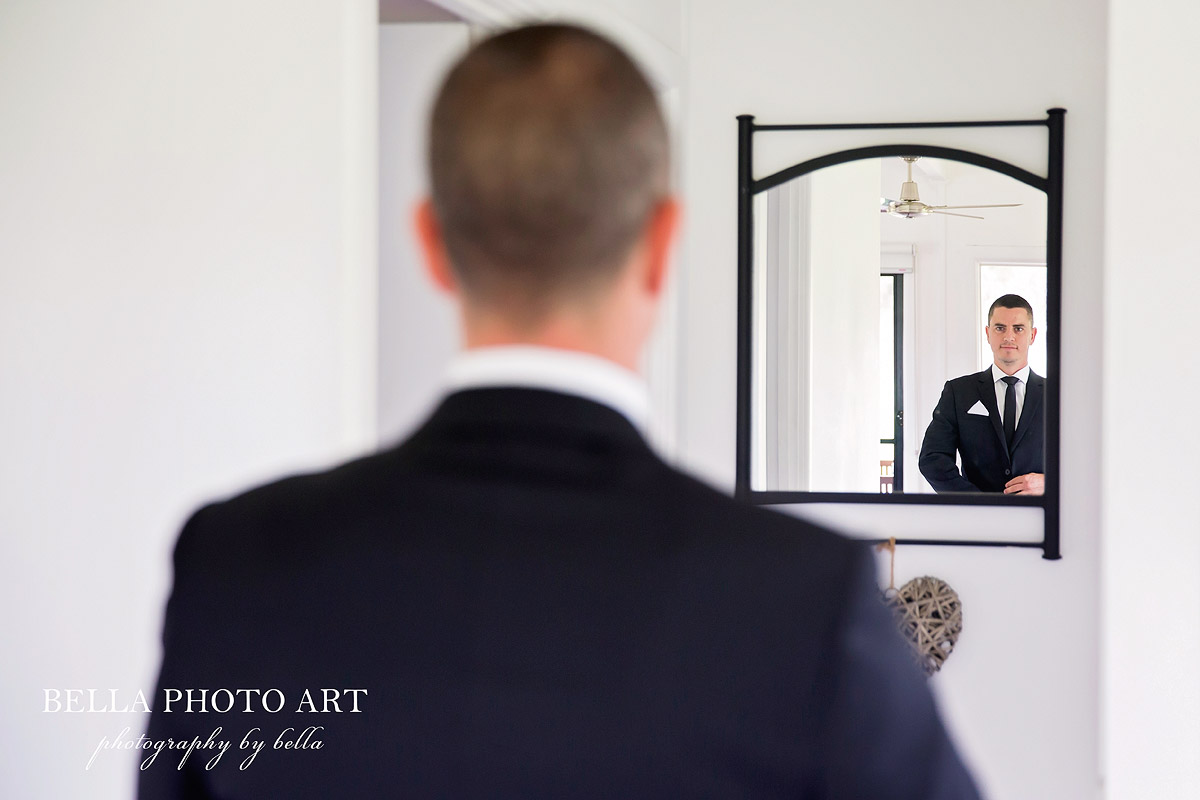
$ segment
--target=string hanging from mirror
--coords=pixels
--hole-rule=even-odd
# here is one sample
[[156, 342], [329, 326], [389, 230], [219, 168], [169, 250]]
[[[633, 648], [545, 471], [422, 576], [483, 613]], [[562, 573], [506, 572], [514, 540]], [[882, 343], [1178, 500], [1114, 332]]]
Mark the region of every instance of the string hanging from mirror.
[[876, 546], [877, 551], [888, 550], [890, 555], [890, 573], [889, 586], [883, 593], [883, 601], [893, 612], [902, 635], [911, 643], [915, 660], [928, 677], [939, 671], [954, 648], [962, 629], [962, 605], [959, 596], [944, 580], [929, 576], [912, 579], [899, 588], [895, 588], [895, 537]]

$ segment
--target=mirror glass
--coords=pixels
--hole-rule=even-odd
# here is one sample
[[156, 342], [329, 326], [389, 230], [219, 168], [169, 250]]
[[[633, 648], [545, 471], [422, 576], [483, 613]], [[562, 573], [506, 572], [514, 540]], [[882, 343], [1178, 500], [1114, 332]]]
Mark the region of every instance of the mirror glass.
[[[1047, 194], [1009, 176], [968, 163], [941, 159], [888, 157], [852, 161], [817, 170], [754, 195], [750, 488], [759, 491], [883, 493], [1037, 493], [1037, 476], [1044, 471], [1044, 426], [1041, 407], [1046, 369]], [[1005, 298], [990, 316], [989, 309], [998, 298]], [[1006, 419], [1012, 397], [1013, 419]]]

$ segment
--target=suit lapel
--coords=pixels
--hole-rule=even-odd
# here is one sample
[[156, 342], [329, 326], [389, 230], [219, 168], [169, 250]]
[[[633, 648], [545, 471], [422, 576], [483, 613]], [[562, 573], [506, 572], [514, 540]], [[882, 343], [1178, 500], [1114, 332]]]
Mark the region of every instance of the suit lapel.
[[992, 379], [991, 367], [978, 374], [980, 400], [988, 410], [990, 419], [1002, 450], [1008, 458], [1008, 446], [1004, 434], [1002, 421], [999, 414], [995, 392], [995, 383]]
[[1030, 371], [1026, 389], [1026, 394], [1021, 416], [1015, 434], [1013, 448], [1014, 453], [1024, 436], [1026, 431], [1033, 427], [1040, 414], [1040, 406], [1044, 392], [1045, 379]]

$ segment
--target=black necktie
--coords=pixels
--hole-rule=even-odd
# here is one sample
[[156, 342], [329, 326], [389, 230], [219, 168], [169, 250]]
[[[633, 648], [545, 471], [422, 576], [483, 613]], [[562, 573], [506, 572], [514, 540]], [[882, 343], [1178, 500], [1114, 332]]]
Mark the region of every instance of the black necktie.
[[1006, 442], [1011, 455], [1016, 427], [1016, 421], [1017, 407], [1015, 386], [1019, 379], [1014, 376], [1006, 376], [1001, 379], [1006, 383], [1003, 417], [1003, 428]]

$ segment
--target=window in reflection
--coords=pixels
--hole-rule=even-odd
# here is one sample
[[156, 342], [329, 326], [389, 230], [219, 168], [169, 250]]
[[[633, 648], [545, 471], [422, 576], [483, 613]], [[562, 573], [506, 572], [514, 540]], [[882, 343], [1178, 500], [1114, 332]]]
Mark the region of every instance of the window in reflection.
[[1033, 309], [1034, 325], [1039, 332], [1029, 351], [1029, 366], [1036, 374], [1046, 375], [1046, 351], [1047, 331], [1045, 310], [1046, 306], [1047, 269], [1045, 262], [1023, 263], [980, 263], [978, 328], [980, 332], [980, 363], [986, 365], [992, 361], [992, 353], [982, 331], [987, 325], [986, 319], [988, 308], [995, 299], [1004, 295], [1015, 294], [1028, 300]]

